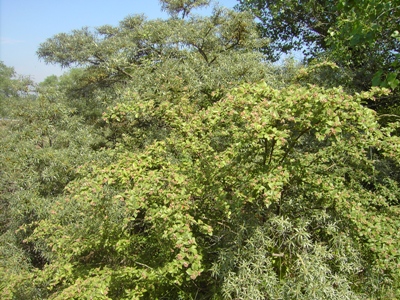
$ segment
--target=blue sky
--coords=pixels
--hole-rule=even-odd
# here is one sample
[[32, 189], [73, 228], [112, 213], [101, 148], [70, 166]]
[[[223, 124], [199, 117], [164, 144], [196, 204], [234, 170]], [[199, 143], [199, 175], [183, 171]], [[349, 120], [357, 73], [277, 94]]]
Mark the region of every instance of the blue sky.
[[[37, 58], [36, 52], [40, 44], [57, 33], [66, 32], [86, 26], [93, 27], [107, 24], [116, 26], [125, 16], [144, 13], [149, 19], [168, 17], [160, 10], [159, 0], [0, 0], [0, 59], [8, 66], [13, 67], [18, 74], [31, 76], [38, 83], [51, 74], [60, 75], [64, 72], [60, 67], [46, 64]], [[238, 0], [219, 0], [220, 5], [230, 8], [237, 4]]]

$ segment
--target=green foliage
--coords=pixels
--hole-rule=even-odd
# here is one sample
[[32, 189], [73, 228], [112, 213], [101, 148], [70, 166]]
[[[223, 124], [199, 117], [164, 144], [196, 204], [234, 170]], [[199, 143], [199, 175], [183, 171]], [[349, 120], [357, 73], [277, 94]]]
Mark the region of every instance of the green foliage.
[[[270, 39], [272, 44], [264, 49], [269, 59], [278, 60], [281, 53], [287, 53], [293, 51], [303, 51], [306, 59], [323, 57], [334, 62], [347, 73], [352, 74], [348, 82], [355, 91], [364, 91], [369, 90], [371, 86], [387, 87], [393, 90], [399, 86], [399, 42], [398, 25], [400, 14], [399, 1], [379, 0], [351, 1], [323, 1], [307, 0], [303, 1], [257, 0], [243, 0], [238, 7], [242, 10], [249, 10], [258, 20], [261, 34]], [[375, 105], [376, 109], [381, 109], [389, 104], [385, 101]], [[397, 94], [391, 100], [396, 101]]]
[[179, 0], [160, 0], [162, 10], [167, 11], [172, 17], [176, 17], [181, 13], [181, 17], [184, 18], [190, 13], [192, 9], [209, 5], [211, 1], [209, 0], [183, 0], [185, 1]]
[[302, 51], [307, 56], [313, 56], [318, 53], [327, 49], [327, 45], [325, 39], [330, 28], [336, 21], [338, 14], [335, 2], [331, 1], [301, 0], [303, 1], [292, 0], [288, 1], [276, 0], [239, 0], [238, 8], [241, 10], [250, 10], [259, 22], [260, 31], [264, 37], [270, 39], [271, 44], [267, 47], [264, 50], [270, 60], [279, 60], [281, 54], [293, 51]]
[[[260, 52], [266, 44], [259, 34], [250, 14], [216, 8], [210, 17], [194, 16], [191, 10], [209, 3], [202, 1], [160, 1], [172, 17], [167, 20], [147, 20], [142, 16], [127, 17], [116, 27], [104, 26], [91, 30], [85, 28], [53, 37], [41, 45], [37, 54], [47, 62], [79, 67], [60, 77], [51, 76], [38, 85], [33, 98], [21, 91], [2, 97], [7, 100], [6, 120], [1, 120], [0, 187], [0, 298], [9, 299], [393, 299], [400, 298], [400, 223], [399, 213], [400, 181], [399, 124], [392, 105], [381, 115], [370, 109], [376, 100], [394, 96], [382, 87], [359, 93], [360, 87], [350, 83], [357, 67], [322, 60], [304, 67], [291, 59], [276, 68], [268, 64]], [[323, 7], [334, 4], [308, 1], [301, 6], [289, 0], [287, 8], [299, 7], [299, 14], [289, 14], [293, 26], [274, 38], [285, 47], [298, 47], [297, 41], [316, 42], [317, 50], [327, 46], [316, 28], [327, 30], [318, 20], [333, 21]], [[6, 92], [16, 81], [12, 68], [2, 67], [2, 87]], [[340, 57], [342, 38], [331, 41], [332, 51], [321, 57]], [[270, 11], [285, 28], [285, 16], [275, 2]], [[285, 46], [284, 40], [301, 28], [309, 28], [294, 42]], [[351, 13], [348, 22], [339, 15], [335, 15], [335, 24], [352, 25]], [[340, 37], [340, 27], [336, 28], [332, 37]], [[353, 5], [362, 8], [368, 1]], [[340, 2], [351, 12], [350, 4]], [[377, 58], [379, 53], [369, 44]]]
[[12, 67], [7, 67], [4, 63], [0, 61], [0, 115], [1, 121], [6, 121], [9, 119], [10, 111], [9, 111], [12, 106], [14, 102], [19, 101], [19, 99], [32, 98], [35, 96], [31, 92], [33, 91], [34, 85], [32, 81], [29, 77], [18, 76]]
[[268, 77], [272, 85], [283, 85], [278, 80], [284, 76], [276, 74], [276, 69], [265, 62], [261, 54], [256, 50], [266, 42], [258, 36], [255, 24], [249, 13], [240, 13], [217, 8], [210, 17], [191, 16], [183, 19], [173, 18], [166, 20], [147, 20], [142, 16], [133, 16], [125, 18], [118, 27], [102, 26], [93, 31], [87, 29], [77, 30], [69, 34], [59, 34], [42, 44], [38, 52], [39, 56], [49, 63], [58, 63], [63, 66], [78, 65], [83, 68], [62, 78], [67, 84], [58, 83], [63, 88], [69, 101], [79, 114], [92, 114], [86, 117], [98, 126], [104, 126], [98, 120], [106, 105], [115, 105], [116, 109], [127, 102], [137, 101], [150, 109], [154, 109], [154, 113], [146, 115], [145, 119], [138, 118], [139, 114], [129, 114], [124, 118], [116, 111], [118, 118], [110, 119], [103, 132], [109, 148], [124, 139], [127, 144], [127, 136], [136, 140], [132, 147], [138, 147], [152, 139], [159, 139], [168, 134], [168, 126], [158, 118], [164, 109], [158, 105], [166, 98], [177, 104], [181, 98], [186, 98], [195, 103], [198, 109], [205, 107], [221, 99], [227, 90], [241, 82], [259, 81]]
[[0, 62], [0, 96], [2, 99], [12, 97], [25, 96], [32, 90], [33, 84], [32, 80], [28, 77], [21, 76], [17, 76], [17, 75], [12, 67], [8, 67], [2, 62]]
[[[53, 299], [98, 297], [104, 299], [141, 298], [207, 298], [216, 297], [248, 299], [274, 298], [315, 298], [350, 299], [398, 297], [399, 237], [398, 182], [389, 171], [380, 167], [389, 161], [398, 167], [398, 138], [391, 135], [389, 130], [380, 128], [373, 111], [363, 107], [360, 102], [381, 92], [350, 96], [339, 89], [326, 90], [313, 86], [306, 87], [292, 86], [279, 90], [261, 84], [240, 86], [222, 100], [203, 110], [197, 110], [192, 102], [182, 99], [177, 106], [165, 99], [162, 119], [171, 127], [169, 136], [132, 151], [125, 146], [106, 151], [109, 160], [93, 161], [80, 169], [79, 178], [68, 185], [67, 194], [49, 208], [49, 215], [39, 222], [30, 240], [45, 254], [49, 263], [37, 273], [37, 285], [47, 283]], [[119, 106], [118, 111], [131, 114], [137, 110], [135, 102]], [[112, 120], [116, 118], [114, 107], [104, 118]]]
[[[94, 143], [93, 134], [89, 128], [83, 124], [81, 117], [75, 114], [73, 109], [64, 104], [62, 94], [49, 87], [45, 94], [43, 86], [42, 90], [35, 98], [18, 93], [8, 104], [7, 119], [2, 120], [0, 131], [0, 142], [2, 150], [0, 154], [0, 203], [1, 207], [0, 220], [0, 254], [1, 258], [0, 271], [1, 275], [0, 286], [3, 291], [2, 298], [7, 299], [45, 299], [46, 291], [33, 287], [34, 268], [41, 268], [47, 261], [43, 254], [31, 243], [26, 240], [33, 230], [22, 230], [22, 226], [33, 223], [47, 216], [49, 207], [63, 192], [65, 185], [75, 178], [75, 168], [87, 160], [92, 152], [90, 145]], [[51, 86], [55, 80], [53, 78], [47, 84]]]
[[263, 62], [263, 56], [255, 50], [265, 45], [265, 41], [259, 37], [250, 13], [240, 13], [216, 8], [210, 17], [193, 16], [185, 19], [172, 18], [165, 20], [147, 20], [142, 16], [130, 16], [121, 21], [119, 27], [103, 26], [91, 31], [86, 28], [74, 31], [70, 34], [59, 34], [43, 43], [38, 51], [38, 56], [49, 63], [55, 63], [65, 66], [76, 65], [86, 67], [80, 79], [80, 90], [86, 93], [85, 97], [99, 98], [103, 101], [104, 93], [115, 101], [128, 86], [144, 98], [162, 97], [166, 94], [178, 93], [184, 87], [189, 87], [193, 94], [193, 99], [203, 106], [215, 100], [211, 95], [213, 91], [230, 87], [240, 81], [247, 82], [260, 80], [265, 77], [269, 67]]
[[363, 72], [363, 77], [367, 76], [367, 87], [371, 84], [396, 89], [399, 84], [398, 76], [399, 68], [399, 53], [400, 47], [398, 35], [398, 23], [400, 16], [399, 1], [374, 0], [349, 2], [347, 1], [339, 1], [337, 7], [342, 13], [335, 24], [332, 24], [327, 37], [327, 42], [334, 52], [334, 55], [340, 58], [343, 63], [347, 61], [352, 67], [359, 68], [362, 66]]

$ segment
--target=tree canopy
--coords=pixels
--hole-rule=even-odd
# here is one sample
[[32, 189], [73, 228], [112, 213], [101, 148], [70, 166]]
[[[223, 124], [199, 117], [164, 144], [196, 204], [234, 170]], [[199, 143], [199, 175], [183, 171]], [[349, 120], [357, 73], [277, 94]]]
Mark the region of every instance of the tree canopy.
[[271, 39], [271, 46], [264, 49], [270, 59], [278, 59], [280, 53], [288, 53], [292, 51], [302, 51], [306, 58], [327, 57], [342, 67], [350, 69], [354, 74], [353, 86], [358, 90], [368, 90], [372, 85], [389, 87], [395, 90], [399, 83], [398, 75], [399, 47], [398, 26], [400, 18], [399, 1], [379, 0], [353, 1], [317, 1], [313, 0], [293, 1], [241, 0], [239, 6], [241, 10], [250, 10], [259, 21], [259, 26], [263, 36]]
[[[119, 25], [80, 29], [55, 35], [42, 43], [37, 53], [44, 61], [72, 68], [61, 77], [51, 76], [24, 94], [21, 88], [26, 82], [9, 68], [1, 64], [0, 81], [2, 102], [0, 170], [0, 298], [5, 299], [391, 299], [400, 298], [400, 161], [399, 118], [393, 105], [378, 110], [372, 104], [396, 95], [395, 87], [382, 71], [379, 84], [365, 88], [357, 87], [344, 63], [325, 61], [303, 64], [288, 60], [278, 66], [266, 60], [265, 49], [273, 50], [284, 45], [291, 34], [308, 27], [288, 48], [315, 42], [314, 55], [323, 50], [338, 58], [349, 40], [344, 37], [346, 25], [355, 27], [353, 49], [363, 49], [368, 34], [354, 23], [364, 24], [363, 17], [357, 20], [323, 10], [324, 2], [306, 1], [292, 17], [292, 27], [275, 32], [278, 44], [269, 45], [249, 11], [239, 12], [216, 7], [209, 17], [197, 16], [194, 9], [210, 4], [203, 0], [163, 0], [160, 6], [171, 15], [168, 19], [148, 20], [143, 16], [127, 16]], [[284, 26], [283, 9], [297, 7], [300, 2], [268, 2], [268, 20]], [[376, 60], [382, 70], [397, 59], [395, 51], [387, 62]], [[245, 6], [262, 10], [262, 2], [248, 2]], [[324, 27], [316, 21], [329, 20], [330, 26]], [[372, 43], [369, 49], [378, 56], [379, 52]], [[350, 12], [352, 3], [342, 3]], [[388, 5], [376, 9], [386, 13]]]
[[262, 0], [239, 0], [241, 10], [250, 10], [255, 16], [259, 22], [261, 34], [271, 40], [271, 45], [265, 49], [269, 58], [275, 60], [279, 59], [281, 53], [288, 53], [291, 51], [304, 50], [304, 54], [309, 55], [314, 55], [327, 49], [326, 38], [332, 25], [336, 22], [339, 12], [338, 12], [334, 1], [326, 1], [304, 0], [300, 1]]

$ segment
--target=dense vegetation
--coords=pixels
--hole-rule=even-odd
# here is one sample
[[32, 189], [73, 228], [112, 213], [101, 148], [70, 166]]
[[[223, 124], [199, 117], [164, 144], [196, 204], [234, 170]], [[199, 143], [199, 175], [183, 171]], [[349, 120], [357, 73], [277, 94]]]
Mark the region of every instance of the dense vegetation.
[[[207, 0], [162, 0], [162, 6], [171, 16], [165, 20], [148, 20], [142, 16], [128, 16], [116, 27], [84, 28], [52, 37], [39, 46], [38, 55], [44, 61], [71, 68], [62, 77], [51, 76], [36, 85], [27, 78], [17, 76], [11, 67], [0, 64], [0, 165], [0, 298], [9, 299], [400, 299], [400, 152], [398, 94], [398, 37], [399, 4], [394, 1], [240, 1], [236, 11], [216, 7], [209, 17], [196, 16], [194, 8], [209, 5]], [[298, 47], [308, 52], [304, 63], [289, 59], [279, 64], [271, 63], [278, 54]]]

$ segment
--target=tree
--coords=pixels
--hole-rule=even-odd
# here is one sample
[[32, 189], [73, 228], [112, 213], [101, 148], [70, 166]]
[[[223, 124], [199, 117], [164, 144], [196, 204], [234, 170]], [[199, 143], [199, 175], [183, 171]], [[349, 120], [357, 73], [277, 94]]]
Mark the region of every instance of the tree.
[[33, 82], [29, 77], [23, 76], [18, 76], [15, 71], [12, 67], [8, 67], [2, 62], [0, 62], [0, 116], [7, 119], [8, 115], [8, 110], [14, 101], [18, 101], [20, 99], [34, 96], [29, 92], [33, 91], [34, 86]]
[[329, 34], [326, 40], [330, 48], [332, 48], [334, 56], [340, 59], [343, 63], [347, 61], [352, 68], [357, 69], [364, 69], [363, 76], [367, 76], [363, 88], [367, 89], [371, 84], [396, 89], [399, 83], [398, 77], [399, 69], [399, 59], [400, 43], [397, 25], [400, 19], [400, 9], [398, 1], [368, 0], [370, 1], [357, 1], [353, 2], [339, 1], [337, 7], [342, 13], [335, 24], [334, 22], [329, 30]]
[[307, 56], [313, 56], [327, 49], [326, 38], [332, 25], [337, 21], [338, 13], [335, 2], [331, 1], [317, 1], [313, 0], [291, 1], [271, 0], [273, 1], [257, 0], [239, 0], [239, 10], [250, 10], [259, 21], [259, 25], [263, 36], [270, 39], [271, 43], [268, 47], [264, 49], [269, 59], [278, 60], [281, 53], [288, 53], [301, 50]]
[[209, 6], [209, 5], [211, 1], [209, 0], [192, 0], [188, 1], [174, 0], [162, 0], [160, 1], [162, 10], [167, 11], [169, 15], [173, 17], [178, 17], [180, 13], [181, 15], [182, 13], [181, 18], [183, 18], [187, 17], [194, 8]]
[[[165, 97], [179, 101], [183, 94], [195, 102], [199, 109], [219, 100], [229, 88], [240, 82], [257, 81], [267, 77], [274, 78], [274, 68], [267, 64], [257, 49], [264, 45], [265, 41], [259, 38], [255, 25], [250, 14], [234, 12], [217, 7], [210, 17], [201, 17], [186, 13], [183, 19], [173, 17], [166, 20], [147, 20], [142, 16], [130, 16], [123, 20], [119, 27], [103, 26], [91, 31], [86, 28], [74, 31], [70, 34], [59, 34], [43, 43], [38, 51], [39, 56], [49, 63], [57, 63], [63, 66], [77, 65], [83, 68], [71, 95], [77, 99], [82, 99], [98, 107], [102, 107], [99, 102], [109, 106], [135, 98], [137, 94], [142, 102], [154, 101], [154, 106], [158, 106], [158, 102]], [[148, 115], [146, 120], [136, 118], [129, 121], [135, 125], [132, 133], [130, 124], [111, 124], [104, 133], [111, 144], [121, 140], [122, 134], [134, 136], [136, 146], [146, 143], [146, 139], [159, 138], [165, 135], [168, 126], [157, 120], [157, 115], [150, 119]], [[172, 3], [165, 3], [173, 15]], [[181, 13], [178, 6], [176, 13]]]
[[[40, 251], [31, 243], [25, 239], [31, 235], [33, 231], [23, 231], [21, 227], [29, 223], [33, 224], [45, 217], [48, 212], [48, 207], [62, 195], [65, 185], [76, 177], [75, 168], [87, 160], [93, 152], [90, 146], [96, 143], [93, 132], [72, 109], [64, 103], [63, 94], [50, 87], [56, 79], [52, 78], [42, 85], [40, 91], [35, 93], [35, 97], [25, 96], [20, 93], [8, 98], [6, 119], [0, 121], [0, 144], [2, 150], [0, 154], [0, 254], [2, 258], [0, 266], [0, 288], [2, 292], [2, 298], [33, 299], [42, 299], [44, 294], [38, 294], [38, 290], [23, 282], [34, 277], [32, 270], [36, 268], [40, 269], [47, 261]], [[16, 286], [11, 296], [7, 291], [11, 286]], [[48, 90], [44, 92], [44, 84]]]
[[[312, 0], [300, 1], [285, 1], [243, 0], [238, 7], [242, 10], [250, 10], [260, 22], [259, 26], [264, 36], [271, 39], [271, 47], [267, 47], [265, 50], [269, 58], [278, 59], [280, 54], [302, 50], [307, 59], [323, 56], [336, 63], [341, 68], [348, 69], [353, 73], [351, 87], [357, 91], [366, 91], [372, 86], [382, 86], [394, 89], [399, 85], [398, 74], [399, 47], [398, 28], [400, 13], [398, 1], [378, 0], [356, 1], [316, 1]], [[377, 109], [390, 105], [390, 101], [384, 101]]]
[[[154, 141], [140, 150], [133, 151], [122, 146], [104, 152], [110, 159], [90, 162], [80, 169], [78, 179], [68, 185], [66, 196], [53, 204], [47, 217], [40, 221], [30, 239], [44, 254], [49, 263], [37, 273], [36, 287], [47, 286], [53, 299], [96, 297], [106, 299], [170, 297], [176, 299], [207, 298], [330, 298], [335, 299], [398, 298], [399, 230], [398, 211], [399, 179], [387, 166], [388, 161], [398, 168], [398, 138], [379, 126], [374, 112], [362, 106], [360, 101], [380, 91], [350, 97], [340, 89], [292, 86], [279, 90], [260, 84], [242, 86], [233, 90], [222, 100], [203, 110], [197, 110], [193, 103], [182, 97], [179, 107], [165, 99], [162, 119], [171, 126], [171, 134], [161, 141]], [[133, 102], [109, 110], [104, 117], [112, 122], [124, 111], [126, 119], [137, 112]], [[141, 114], [153, 114], [154, 107], [141, 107]]]
[[[122, 21], [120, 27], [103, 26], [92, 32], [87, 29], [78, 30], [70, 34], [60, 34], [44, 43], [38, 51], [40, 56], [47, 62], [57, 62], [64, 66], [79, 65], [81, 69], [75, 69], [59, 78], [49, 78], [38, 86], [38, 97], [35, 101], [16, 103], [12, 106], [12, 116], [18, 121], [2, 130], [2, 193], [2, 202], [6, 208], [2, 222], [0, 250], [4, 259], [1, 267], [3, 298], [47, 298], [49, 282], [39, 282], [42, 278], [35, 276], [51, 259], [49, 252], [38, 243], [29, 239], [38, 224], [53, 214], [52, 204], [62, 200], [65, 186], [76, 178], [76, 166], [93, 159], [93, 165], [111, 163], [115, 158], [102, 155], [101, 147], [120, 147], [121, 143], [132, 150], [142, 148], [156, 140], [167, 137], [169, 128], [162, 117], [164, 98], [178, 106], [182, 94], [186, 95], [197, 109], [218, 101], [229, 87], [245, 81], [258, 80], [273, 72], [254, 50], [261, 44], [249, 14], [216, 9], [212, 17], [206, 18], [192, 16], [191, 18], [147, 21], [143, 16], [129, 17]], [[106, 121], [113, 120], [107, 125], [101, 118], [101, 114], [109, 104], [116, 110], [126, 102], [138, 99], [139, 94], [141, 99], [134, 106], [139, 112], [126, 120], [128, 125], [124, 130], [119, 126], [116, 113]], [[157, 113], [140, 115], [142, 104]], [[108, 143], [96, 139], [94, 131], [107, 139]], [[100, 150], [94, 155], [93, 150]]]
[[65, 66], [77, 65], [87, 68], [82, 78], [82, 91], [94, 86], [112, 90], [118, 95], [118, 91], [129, 85], [133, 84], [137, 92], [145, 96], [170, 92], [170, 81], [174, 86], [178, 77], [184, 86], [190, 86], [197, 101], [213, 101], [209, 92], [229, 86], [229, 82], [260, 80], [268, 70], [262, 62], [262, 57], [256, 50], [266, 42], [259, 38], [251, 16], [247, 13], [239, 13], [217, 8], [210, 17], [187, 16], [183, 19], [172, 18], [165, 20], [147, 20], [142, 16], [128, 17], [120, 23], [120, 27], [103, 26], [91, 31], [86, 28], [74, 31], [70, 34], [59, 34], [43, 43], [38, 50], [38, 55], [48, 63], [56, 63]]

